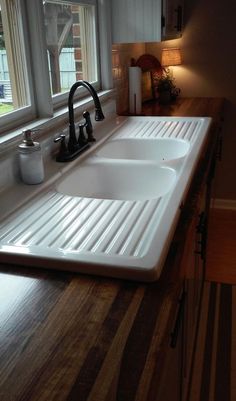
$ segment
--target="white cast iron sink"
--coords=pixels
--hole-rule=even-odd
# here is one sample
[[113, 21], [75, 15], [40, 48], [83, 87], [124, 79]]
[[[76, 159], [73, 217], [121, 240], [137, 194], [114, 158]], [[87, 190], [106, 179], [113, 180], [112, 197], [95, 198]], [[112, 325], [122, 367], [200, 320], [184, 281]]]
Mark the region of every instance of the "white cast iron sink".
[[146, 281], [156, 280], [160, 277], [172, 238], [181, 213], [180, 205], [184, 204], [190, 184], [206, 140], [210, 122], [210, 118], [174, 117], [124, 117], [116, 119], [109, 123], [109, 135], [93, 145], [84, 158], [73, 162], [67, 167], [63, 165], [59, 174], [42, 189], [40, 194], [25, 203], [22, 207], [18, 207], [3, 220], [0, 226], [0, 256], [2, 262], [82, 272], [83, 273]]
[[190, 146], [189, 142], [180, 139], [172, 138], [145, 139], [129, 138], [124, 139], [116, 139], [108, 141], [96, 152], [97, 156], [102, 157], [106, 157], [118, 159], [128, 159], [151, 160], [155, 160], [156, 162], [160, 162], [172, 160], [184, 157], [188, 153]]
[[73, 172], [68, 175], [56, 186], [56, 190], [61, 193], [72, 196], [101, 199], [126, 200], [145, 200], [158, 198], [163, 196], [170, 191], [174, 184], [176, 179], [176, 171], [172, 168], [159, 166], [153, 163], [140, 164], [139, 162], [117, 161], [101, 161], [94, 159], [90, 159]]

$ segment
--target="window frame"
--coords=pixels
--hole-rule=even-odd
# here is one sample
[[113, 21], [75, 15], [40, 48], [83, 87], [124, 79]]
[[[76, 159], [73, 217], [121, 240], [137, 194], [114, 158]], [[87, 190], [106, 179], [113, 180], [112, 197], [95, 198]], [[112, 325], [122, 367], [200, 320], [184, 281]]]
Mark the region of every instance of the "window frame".
[[[44, 28], [43, 4], [41, 0], [18, 0], [20, 4], [22, 12], [23, 34], [26, 56], [26, 61], [28, 69], [29, 87], [29, 91], [32, 105], [24, 107], [1, 116], [0, 125], [2, 134], [21, 125], [37, 119], [38, 120], [47, 118], [51, 119], [56, 112], [57, 117], [60, 106], [64, 109], [67, 104], [68, 94], [69, 91], [64, 93], [53, 96], [51, 94], [48, 61], [46, 49], [46, 40]], [[98, 71], [98, 80], [92, 83], [96, 90], [111, 89], [112, 85], [111, 52], [110, 12], [109, 0], [73, 0], [67, 2], [72, 3], [77, 2], [81, 4], [93, 4], [95, 7], [95, 19], [97, 38], [96, 42]], [[88, 97], [88, 93], [81, 88], [76, 91], [75, 100], [83, 96]]]
[[29, 56], [30, 50], [29, 43], [26, 39], [28, 35], [26, 16], [25, 2], [23, 0], [19, 0], [20, 9], [22, 13], [21, 15], [22, 21], [22, 30], [24, 42], [24, 47], [26, 62], [28, 78], [28, 89], [29, 95], [31, 102], [31, 104], [13, 111], [8, 113], [5, 115], [1, 116], [1, 123], [0, 121], [1, 132], [4, 132], [10, 129], [15, 126], [17, 121], [18, 125], [22, 124], [27, 121], [29, 121], [34, 118], [36, 114], [35, 111], [35, 105], [33, 93], [33, 85], [32, 72], [29, 66], [30, 61]]

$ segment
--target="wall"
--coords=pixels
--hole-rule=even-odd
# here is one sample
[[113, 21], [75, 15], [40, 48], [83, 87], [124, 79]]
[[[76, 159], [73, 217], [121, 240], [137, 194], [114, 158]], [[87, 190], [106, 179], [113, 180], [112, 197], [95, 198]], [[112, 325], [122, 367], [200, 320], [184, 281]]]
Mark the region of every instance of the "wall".
[[236, 51], [235, 19], [236, 11], [236, 4], [235, 0], [228, 0], [226, 3], [221, 0], [188, 0], [185, 4], [186, 27], [182, 39], [173, 41], [164, 42], [160, 44], [146, 44], [146, 52], [160, 57], [161, 47], [181, 46], [183, 57], [183, 65], [178, 67], [174, 67], [174, 74], [176, 79], [176, 83], [181, 89], [181, 96], [204, 96], [226, 97], [224, 129], [223, 156], [222, 162], [218, 164], [217, 177], [215, 189], [216, 198], [236, 200], [236, 180], [235, 176], [236, 170]]
[[218, 164], [215, 194], [216, 198], [236, 200], [236, 180], [235, 176], [236, 168], [236, 49], [235, 21], [236, 9], [236, 0], [229, 0], [225, 3], [221, 0], [187, 0], [185, 4], [185, 15], [186, 25], [182, 39], [159, 43], [113, 46], [113, 74], [115, 86], [118, 90], [117, 95], [117, 111], [127, 110], [128, 98], [128, 83], [127, 70], [131, 57], [135, 58], [145, 53], [153, 54], [160, 60], [161, 48], [179, 46], [182, 50], [184, 64], [173, 68], [177, 86], [181, 87], [181, 96], [209, 97], [226, 97], [224, 129], [223, 157], [222, 162]]

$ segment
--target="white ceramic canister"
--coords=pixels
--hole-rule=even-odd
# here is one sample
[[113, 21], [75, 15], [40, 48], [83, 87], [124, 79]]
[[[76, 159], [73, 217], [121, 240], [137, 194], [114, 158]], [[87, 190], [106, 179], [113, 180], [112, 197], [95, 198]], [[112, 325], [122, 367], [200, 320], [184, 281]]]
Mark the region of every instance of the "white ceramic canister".
[[24, 183], [29, 184], [37, 184], [41, 183], [44, 179], [44, 170], [42, 154], [41, 147], [39, 143], [33, 141], [32, 136], [32, 130], [28, 129], [28, 130], [23, 131], [23, 142], [18, 146], [20, 167], [21, 176]]

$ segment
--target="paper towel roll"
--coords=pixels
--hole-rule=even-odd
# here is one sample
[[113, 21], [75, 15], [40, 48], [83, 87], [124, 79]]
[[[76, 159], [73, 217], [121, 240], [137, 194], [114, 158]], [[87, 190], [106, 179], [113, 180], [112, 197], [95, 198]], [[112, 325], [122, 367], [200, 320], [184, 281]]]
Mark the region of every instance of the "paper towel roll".
[[134, 67], [129, 67], [129, 109], [130, 113], [135, 114], [140, 114], [141, 112], [141, 68], [136, 66], [132, 66]]

